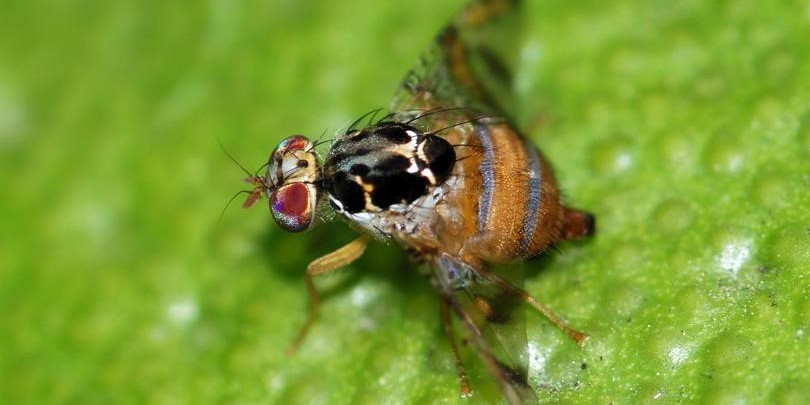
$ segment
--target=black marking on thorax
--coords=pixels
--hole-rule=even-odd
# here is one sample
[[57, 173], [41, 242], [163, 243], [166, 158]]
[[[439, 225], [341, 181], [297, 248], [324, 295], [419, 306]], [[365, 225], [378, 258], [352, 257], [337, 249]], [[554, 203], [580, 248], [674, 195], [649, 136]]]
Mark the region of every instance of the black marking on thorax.
[[412, 126], [395, 122], [384, 122], [364, 129], [349, 132], [334, 143], [323, 166], [323, 187], [330, 197], [330, 202], [336, 210], [352, 213], [363, 211], [375, 212], [387, 209], [394, 204], [411, 203], [428, 192], [429, 187], [441, 184], [449, 177], [456, 160], [455, 150], [445, 139], [430, 133], [425, 133]]

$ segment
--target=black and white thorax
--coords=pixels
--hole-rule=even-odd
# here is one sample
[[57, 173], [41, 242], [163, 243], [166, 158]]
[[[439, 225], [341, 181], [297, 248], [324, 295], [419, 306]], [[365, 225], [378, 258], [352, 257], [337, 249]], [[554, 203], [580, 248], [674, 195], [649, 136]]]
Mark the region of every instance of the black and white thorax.
[[322, 167], [322, 189], [334, 210], [352, 224], [380, 239], [404, 241], [431, 230], [423, 228], [435, 223], [436, 207], [442, 200], [447, 191], [443, 185], [451, 175], [456, 161], [456, 154], [451, 144], [445, 139], [432, 133], [427, 133], [406, 123], [394, 121], [384, 121], [359, 130], [351, 130], [336, 140], [330, 149]]

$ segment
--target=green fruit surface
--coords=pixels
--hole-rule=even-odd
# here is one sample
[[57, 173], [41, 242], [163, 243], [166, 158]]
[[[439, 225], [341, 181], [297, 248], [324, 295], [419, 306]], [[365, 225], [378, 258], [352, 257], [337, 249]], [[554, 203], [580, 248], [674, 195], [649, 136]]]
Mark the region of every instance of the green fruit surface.
[[[308, 262], [354, 237], [343, 223], [325, 224], [304, 235], [285, 234], [273, 224], [264, 202], [250, 211], [239, 210], [240, 198], [216, 221], [244, 175], [217, 147], [217, 138], [249, 170], [258, 167], [281, 138], [294, 133], [330, 136], [366, 111], [387, 105], [400, 79], [463, 1], [329, 2], [211, 0], [207, 2], [10, 1], [0, 11], [0, 380], [0, 403], [71, 404], [474, 404], [484, 402], [485, 394], [462, 400], [439, 322], [437, 296], [397, 247], [376, 245], [350, 269], [318, 281], [325, 298], [319, 321], [295, 357], [284, 353], [308, 311], [303, 272]], [[527, 311], [531, 382], [544, 403], [621, 403], [810, 404], [810, 7], [804, 1], [549, 1], [528, 1], [516, 93], [531, 136], [553, 164], [569, 203], [597, 214], [598, 236], [525, 264], [527, 289], [591, 336], [586, 348], [579, 348], [538, 315]]]

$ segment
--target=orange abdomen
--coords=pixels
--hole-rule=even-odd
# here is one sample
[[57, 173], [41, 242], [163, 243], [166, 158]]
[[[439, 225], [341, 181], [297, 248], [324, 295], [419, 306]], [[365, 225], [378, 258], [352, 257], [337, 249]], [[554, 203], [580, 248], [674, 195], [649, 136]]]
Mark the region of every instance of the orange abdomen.
[[536, 256], [561, 239], [572, 239], [592, 232], [592, 216], [569, 209], [562, 204], [551, 167], [534, 147], [506, 123], [477, 122], [448, 135], [451, 142], [460, 145], [457, 149], [458, 161], [454, 170], [456, 184], [452, 185], [447, 196], [447, 206], [456, 207], [456, 212], [448, 216], [439, 234], [446, 248], [462, 257], [498, 263]]

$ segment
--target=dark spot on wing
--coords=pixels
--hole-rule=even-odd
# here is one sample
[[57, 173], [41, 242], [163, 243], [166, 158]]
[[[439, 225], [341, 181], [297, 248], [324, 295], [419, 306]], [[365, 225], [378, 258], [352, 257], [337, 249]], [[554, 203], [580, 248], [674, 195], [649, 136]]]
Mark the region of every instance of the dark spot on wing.
[[510, 319], [510, 315], [502, 311], [494, 310], [486, 314], [486, 320], [491, 323], [496, 324], [506, 324]]
[[522, 305], [522, 301], [518, 295], [503, 292], [493, 297], [487, 299], [490, 307], [489, 311], [484, 313], [487, 321], [494, 324], [505, 324], [510, 322], [513, 312]]
[[510, 382], [514, 385], [522, 387], [528, 387], [528, 384], [525, 372], [506, 365], [500, 361], [498, 361], [498, 364], [504, 374]]
[[480, 47], [478, 51], [491, 76], [497, 79], [504, 88], [509, 88], [513, 81], [512, 73], [508, 67], [504, 63], [503, 59], [497, 56], [493, 49], [486, 47]]

